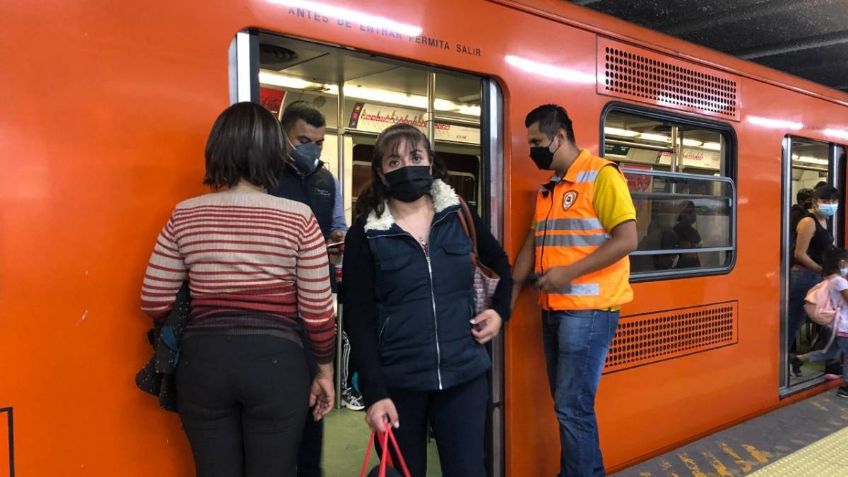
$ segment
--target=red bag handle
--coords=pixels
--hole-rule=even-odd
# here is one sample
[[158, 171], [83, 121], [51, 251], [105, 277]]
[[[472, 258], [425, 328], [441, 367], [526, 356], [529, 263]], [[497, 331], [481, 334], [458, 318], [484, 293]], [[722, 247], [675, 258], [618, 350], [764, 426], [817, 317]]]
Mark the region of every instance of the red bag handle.
[[[385, 477], [386, 473], [386, 469], [388, 465], [394, 466], [389, 447], [389, 441], [394, 448], [399, 460], [402, 471], [405, 477], [412, 477], [409, 471], [405, 460], [402, 455], [398, 444], [392, 432], [390, 424], [385, 423], [385, 432], [379, 433], [380, 442], [381, 446], [384, 451], [379, 468], [378, 477]], [[365, 477], [371, 453], [372, 445], [374, 441], [375, 433], [373, 430], [370, 435], [364, 461], [361, 468], [360, 477]]]

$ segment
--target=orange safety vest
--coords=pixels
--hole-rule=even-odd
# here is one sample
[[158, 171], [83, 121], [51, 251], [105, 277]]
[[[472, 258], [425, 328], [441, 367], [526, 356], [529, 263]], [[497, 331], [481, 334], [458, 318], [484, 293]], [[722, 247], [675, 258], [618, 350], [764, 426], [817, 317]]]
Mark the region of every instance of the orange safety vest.
[[[535, 272], [540, 275], [552, 267], [570, 265], [594, 252], [609, 239], [608, 231], [603, 228], [593, 204], [593, 198], [595, 179], [602, 168], [615, 164], [610, 161], [593, 156], [588, 150], [583, 150], [559, 182], [541, 189], [537, 196], [535, 216]], [[615, 308], [632, 300], [633, 293], [629, 283], [630, 262], [628, 257], [624, 257], [616, 262], [602, 269], [576, 278], [567, 289], [549, 293], [539, 291], [539, 305], [546, 310], [579, 310]]]

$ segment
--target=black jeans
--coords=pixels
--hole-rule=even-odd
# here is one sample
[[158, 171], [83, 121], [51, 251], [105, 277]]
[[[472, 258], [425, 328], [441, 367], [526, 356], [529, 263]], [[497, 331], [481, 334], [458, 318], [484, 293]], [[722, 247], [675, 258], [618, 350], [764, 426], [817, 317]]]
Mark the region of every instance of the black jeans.
[[[297, 458], [297, 477], [323, 477], [323, 471], [321, 465], [323, 445], [323, 440], [324, 420], [316, 421], [312, 415], [312, 409], [308, 408], [307, 416], [303, 430]], [[303, 352], [308, 366], [310, 382], [313, 380], [317, 371], [317, 364], [310, 350], [305, 346]], [[302, 340], [306, 343], [306, 337]]]
[[176, 377], [179, 413], [193, 452], [198, 477], [239, 477], [294, 476], [297, 451], [308, 408], [309, 376], [302, 349], [295, 343], [281, 338], [259, 335], [239, 336], [212, 335], [190, 337], [183, 342]]
[[486, 416], [489, 402], [489, 392], [487, 372], [470, 381], [445, 390], [428, 392], [389, 389], [389, 394], [399, 415], [400, 427], [393, 430], [412, 477], [422, 477], [426, 476], [428, 423], [432, 426], [437, 445], [443, 477], [486, 477], [486, 469], [484, 453]]

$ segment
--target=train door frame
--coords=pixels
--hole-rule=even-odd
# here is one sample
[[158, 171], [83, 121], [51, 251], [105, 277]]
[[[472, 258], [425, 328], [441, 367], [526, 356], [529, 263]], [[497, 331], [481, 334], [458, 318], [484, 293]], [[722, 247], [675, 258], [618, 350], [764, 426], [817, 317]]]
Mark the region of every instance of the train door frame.
[[[489, 226], [494, 237], [502, 244], [504, 236], [505, 148], [505, 102], [502, 87], [492, 75], [478, 72], [461, 72], [418, 62], [408, 58], [397, 58], [386, 55], [369, 54], [341, 45], [327, 44], [312, 40], [292, 37], [281, 32], [247, 29], [236, 33], [228, 49], [229, 67], [230, 103], [245, 101], [260, 102], [259, 87], [259, 36], [264, 34], [304, 41], [332, 48], [344, 49], [346, 54], [378, 57], [382, 61], [423, 68], [428, 71], [428, 129], [431, 146], [435, 141], [432, 125], [440, 118], [432, 112], [435, 95], [434, 73], [465, 73], [479, 78], [481, 82], [481, 99], [479, 156], [480, 170], [477, 187], [478, 199], [478, 209], [482, 218]], [[486, 432], [489, 475], [496, 477], [505, 476], [505, 457], [504, 450], [505, 428], [504, 399], [504, 343], [503, 330], [498, 337], [490, 342], [489, 347], [492, 363], [490, 374], [491, 399]], [[339, 105], [337, 109], [338, 163], [339, 185], [344, 189], [343, 144], [342, 137], [349, 132], [344, 125], [344, 101], [343, 88], [339, 87]]]
[[816, 386], [826, 381], [824, 374], [792, 384], [788, 373], [789, 365], [788, 338], [787, 334], [788, 312], [789, 277], [791, 265], [791, 251], [790, 209], [795, 202], [792, 192], [792, 170], [793, 140], [803, 140], [821, 143], [828, 147], [828, 171], [827, 182], [838, 189], [841, 194], [839, 207], [841, 213], [837, 214], [835, 222], [830, 223], [828, 229], [834, 234], [835, 246], [845, 247], [845, 232], [846, 217], [845, 208], [848, 203], [846, 196], [846, 146], [828, 141], [789, 134], [783, 137], [781, 164], [781, 246], [780, 269], [780, 320], [778, 365], [779, 377], [778, 389], [780, 398], [784, 398], [796, 393]]

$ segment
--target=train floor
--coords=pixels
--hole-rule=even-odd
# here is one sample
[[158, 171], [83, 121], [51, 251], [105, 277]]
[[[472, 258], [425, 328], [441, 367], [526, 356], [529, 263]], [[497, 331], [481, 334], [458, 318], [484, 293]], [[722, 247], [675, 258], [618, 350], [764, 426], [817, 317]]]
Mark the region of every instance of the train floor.
[[709, 436], [685, 446], [611, 475], [610, 477], [729, 477], [744, 476], [767, 477], [848, 477], [848, 398], [837, 397], [834, 387], [827, 391]]

